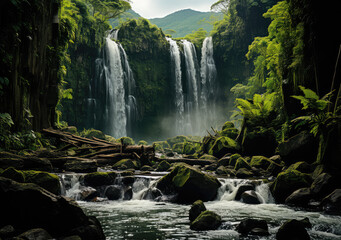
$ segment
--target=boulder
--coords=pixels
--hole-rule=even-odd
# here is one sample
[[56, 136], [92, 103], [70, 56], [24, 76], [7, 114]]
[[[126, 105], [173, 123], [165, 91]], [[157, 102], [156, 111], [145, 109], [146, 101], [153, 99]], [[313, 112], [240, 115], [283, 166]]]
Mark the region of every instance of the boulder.
[[265, 236], [269, 235], [267, 222], [265, 220], [251, 219], [245, 219], [241, 221], [241, 223], [237, 226], [237, 230], [240, 234], [244, 235], [248, 235], [248, 234], [252, 235]]
[[269, 157], [274, 155], [277, 144], [275, 132], [272, 128], [261, 128], [257, 129], [253, 129], [252, 131], [248, 131], [244, 137], [242, 144], [242, 150], [243, 154], [252, 156], [256, 155], [267, 156]]
[[86, 173], [97, 172], [97, 162], [94, 160], [69, 160], [64, 164], [64, 168], [66, 171], [80, 173]]
[[306, 207], [311, 199], [313, 198], [313, 194], [311, 192], [310, 188], [302, 188], [295, 191], [289, 196], [286, 198], [285, 203], [291, 205]]
[[14, 167], [9, 167], [1, 173], [0, 174], [1, 177], [8, 178], [20, 183], [24, 183], [25, 181], [25, 176], [22, 171], [19, 171], [13, 168]]
[[32, 229], [23, 233], [16, 237], [19, 239], [32, 240], [41, 240], [52, 239], [51, 235], [45, 230], [41, 228], [35, 228], [37, 229]]
[[108, 186], [105, 191], [104, 195], [110, 200], [119, 200], [122, 196], [122, 191], [120, 186], [116, 185], [110, 185], [112, 186]]
[[106, 185], [110, 185], [114, 183], [116, 177], [116, 173], [114, 172], [93, 172], [95, 173], [90, 173], [85, 175], [84, 178], [84, 182], [86, 186], [97, 187]]
[[31, 170], [44, 171], [51, 172], [53, 169], [51, 163], [48, 159], [30, 156], [24, 159], [24, 169]]
[[237, 174], [235, 174], [237, 178], [243, 178], [241, 179], [250, 178], [254, 176], [254, 173], [251, 171], [245, 168], [241, 168], [235, 173]]
[[143, 166], [139, 169], [142, 171], [149, 171], [150, 172], [155, 170], [151, 167], [152, 166], [146, 165]]
[[174, 145], [178, 143], [183, 143], [189, 141], [188, 137], [181, 135], [179, 136], [178, 136], [170, 138], [167, 139], [167, 142], [170, 146], [170, 148], [173, 148]]
[[155, 149], [155, 151], [163, 152], [165, 150], [163, 149], [169, 148], [167, 149], [171, 148], [168, 142], [166, 141], [157, 141], [159, 142], [154, 142], [153, 145]]
[[250, 165], [251, 167], [260, 168], [265, 170], [269, 167], [272, 162], [269, 158], [262, 156], [253, 156], [251, 159]]
[[286, 170], [288, 171], [281, 172], [271, 186], [270, 189], [273, 195], [277, 202], [283, 203], [287, 197], [293, 193], [295, 191], [301, 188], [303, 188], [310, 187], [312, 180], [309, 174], [302, 173], [296, 170]]
[[235, 200], [239, 201], [241, 199], [241, 195], [246, 191], [253, 190], [255, 190], [255, 186], [251, 184], [242, 184], [244, 185], [240, 185], [237, 191], [235, 198]]
[[80, 186], [80, 192], [76, 198], [82, 201], [92, 201], [101, 195], [100, 194], [96, 189], [95, 189], [91, 187], [86, 187], [82, 186], [81, 188]]
[[211, 211], [205, 210], [207, 211], [203, 211], [192, 223], [191, 222], [190, 229], [198, 231], [213, 230], [215, 230], [221, 225], [222, 221], [221, 217], [217, 214]]
[[194, 154], [197, 150], [199, 150], [196, 145], [195, 143], [190, 142], [186, 142], [183, 144], [183, 148], [182, 153], [185, 154], [190, 155]]
[[[9, 179], [0, 177], [0, 209], [1, 215], [0, 222], [0, 226], [11, 224], [16, 229], [21, 229], [22, 231], [26, 231], [37, 228], [43, 228], [54, 238], [59, 238], [74, 235], [79, 235], [83, 240], [100, 239], [106, 239], [99, 224], [95, 224], [90, 218], [86, 216], [82, 210], [75, 201], [61, 196], [57, 196], [50, 192], [49, 192], [35, 184], [28, 183], [22, 184]], [[87, 234], [86, 231], [79, 231], [80, 228], [86, 229], [91, 228], [96, 230], [96, 236]], [[74, 232], [77, 234], [72, 234]]]
[[313, 170], [311, 165], [305, 162], [298, 162], [296, 163], [295, 163], [291, 165], [290, 165], [288, 169], [291, 170], [295, 170], [299, 171], [303, 173], [311, 173]]
[[199, 159], [206, 160], [218, 160], [215, 156], [207, 154], [202, 155]]
[[206, 208], [204, 204], [201, 200], [198, 200], [194, 202], [191, 207], [189, 211], [189, 218], [190, 222], [193, 222], [202, 212], [206, 211]]
[[242, 193], [241, 197], [241, 201], [244, 203], [249, 204], [259, 204], [261, 203], [255, 191], [254, 190], [250, 190], [248, 191], [244, 191], [246, 192]]
[[10, 167], [12, 167], [16, 169], [24, 169], [24, 160], [20, 158], [9, 158], [5, 157], [7, 158], [0, 158], [0, 164], [1, 168], [6, 169]]
[[318, 147], [318, 143], [316, 138], [310, 133], [306, 131], [300, 133], [279, 144], [278, 148], [279, 154], [284, 162], [291, 164], [296, 162], [303, 161], [310, 163], [315, 162], [317, 154]]
[[327, 196], [323, 199], [321, 204], [323, 207], [323, 209], [326, 213], [331, 214], [336, 214], [341, 215], [341, 189], [336, 189], [336, 190], [331, 193], [331, 194]]
[[45, 172], [30, 170], [26, 171], [22, 171], [25, 177], [25, 182], [28, 183], [34, 183], [47, 190], [54, 194], [59, 195], [61, 192], [61, 190], [59, 178], [57, 175]]
[[236, 162], [235, 166], [234, 167], [235, 170], [237, 171], [242, 168], [244, 168], [250, 170], [251, 170], [251, 166], [249, 164], [244, 158], [240, 157], [239, 157]]
[[157, 198], [162, 196], [162, 194], [160, 190], [156, 188], [152, 188], [148, 189], [144, 194], [143, 192], [142, 199], [147, 200], [153, 200], [157, 199]]
[[124, 192], [123, 196], [123, 200], [131, 200], [133, 196], [133, 192], [132, 187], [129, 187], [125, 189]]
[[307, 228], [311, 228], [311, 226], [310, 222], [308, 218], [306, 218], [302, 220], [294, 220], [296, 219], [286, 221], [279, 229], [276, 235], [276, 239], [279, 240], [297, 239], [298, 240], [310, 240], [310, 237], [306, 229]]
[[218, 166], [226, 166], [224, 167], [229, 166], [231, 156], [226, 156], [228, 157], [224, 157], [218, 160]]
[[167, 171], [171, 166], [166, 160], [163, 160], [163, 161], [159, 163], [156, 169], [156, 171], [161, 172]]
[[327, 173], [322, 173], [314, 180], [311, 186], [311, 190], [312, 194], [316, 195], [319, 199], [321, 199], [326, 196], [333, 192], [335, 189], [341, 187], [341, 185], [337, 179], [329, 174]]
[[266, 170], [267, 173], [273, 176], [276, 176], [283, 170], [284, 164], [282, 161], [283, 164], [278, 164], [274, 162], [272, 162]]
[[227, 169], [223, 166], [219, 166], [216, 170], [216, 174], [221, 175], [226, 175], [227, 173]]
[[237, 153], [230, 156], [230, 158], [229, 165], [234, 167], [237, 161], [241, 156], [241, 155]]
[[5, 239], [13, 237], [16, 235], [16, 231], [12, 225], [7, 225], [0, 228], [0, 239], [3, 238]]
[[115, 164], [113, 166], [114, 169], [126, 170], [129, 169], [139, 169], [140, 165], [140, 163], [134, 160], [130, 159], [123, 159], [121, 160]]
[[217, 194], [218, 189], [221, 185], [217, 178], [201, 172], [195, 168], [188, 165], [183, 164], [175, 167], [171, 172], [160, 179], [157, 183], [156, 187], [164, 194], [169, 195], [173, 194], [177, 194], [178, 196], [177, 202], [182, 203], [191, 203], [199, 199], [205, 201], [209, 201], [214, 200]]
[[239, 147], [236, 141], [228, 137], [220, 137], [218, 138], [217, 138], [208, 152], [209, 154], [219, 158], [223, 157], [225, 154], [230, 153], [236, 153], [239, 149]]

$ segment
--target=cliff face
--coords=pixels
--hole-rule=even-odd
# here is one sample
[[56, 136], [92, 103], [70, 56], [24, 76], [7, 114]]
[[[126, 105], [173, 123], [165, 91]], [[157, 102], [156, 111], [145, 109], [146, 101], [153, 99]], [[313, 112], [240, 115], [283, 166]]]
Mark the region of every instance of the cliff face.
[[0, 27], [0, 52], [1, 58], [0, 83], [3, 90], [0, 94], [0, 112], [8, 112], [12, 117], [17, 131], [31, 126], [32, 130], [38, 130], [53, 125], [55, 108], [58, 98], [58, 73], [60, 61], [58, 54], [59, 23], [58, 12], [60, 8], [60, 0], [45, 0], [15, 1], [1, 1], [0, 6], [1, 12]]

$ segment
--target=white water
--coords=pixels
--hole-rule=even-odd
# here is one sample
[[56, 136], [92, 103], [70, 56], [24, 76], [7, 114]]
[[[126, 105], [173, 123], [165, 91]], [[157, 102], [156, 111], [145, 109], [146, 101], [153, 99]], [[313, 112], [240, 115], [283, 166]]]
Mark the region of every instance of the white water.
[[184, 96], [182, 84], [181, 60], [181, 56], [179, 48], [176, 42], [170, 38], [166, 38], [170, 45], [171, 60], [174, 78], [175, 96], [175, 107], [176, 113], [175, 132], [176, 136], [184, 133]]
[[[216, 231], [208, 231], [198, 232], [190, 230], [188, 216], [190, 205], [181, 205], [164, 202], [159, 202], [147, 200], [141, 200], [148, 189], [154, 188], [155, 182], [160, 177], [153, 177], [139, 176], [132, 186], [133, 192], [133, 198], [129, 201], [117, 200], [119, 201], [111, 201], [91, 202], [78, 202], [85, 212], [98, 218], [102, 224], [107, 239], [230, 239], [254, 239], [256, 238], [248, 237], [241, 238], [235, 229], [241, 220], [248, 218], [262, 219], [267, 221], [269, 228], [270, 236], [257, 238], [256, 239], [275, 239], [275, 235], [281, 225], [288, 219], [301, 219], [308, 217], [313, 226], [312, 229], [307, 229], [311, 239], [324, 239], [332, 240], [341, 239], [341, 217], [322, 214], [318, 212], [308, 212], [301, 210], [295, 210], [284, 205], [274, 204], [273, 199], [270, 193], [267, 185], [260, 181], [252, 182], [250, 180], [234, 179], [220, 179], [222, 186], [215, 201], [204, 203], [207, 209], [217, 212], [222, 218], [224, 222], [222, 226]], [[262, 204], [247, 204], [233, 200], [237, 189], [240, 185], [252, 183], [256, 185], [255, 191], [262, 200]], [[70, 189], [64, 189], [66, 196], [73, 197], [77, 196], [84, 186], [79, 181], [81, 175], [74, 175], [62, 174], [61, 179], [62, 185]], [[119, 185], [123, 182], [117, 181], [114, 185]]]
[[[96, 77], [91, 83], [89, 88], [90, 96], [88, 100], [89, 114], [89, 127], [94, 127], [102, 130], [116, 138], [126, 136], [131, 133], [131, 127], [138, 116], [137, 109], [137, 103], [134, 94], [136, 88], [132, 70], [131, 70], [126, 53], [121, 44], [117, 43], [118, 31], [113, 31], [105, 38], [105, 45], [103, 49], [103, 58], [96, 59]], [[95, 101], [96, 103], [96, 107], [92, 106]]]

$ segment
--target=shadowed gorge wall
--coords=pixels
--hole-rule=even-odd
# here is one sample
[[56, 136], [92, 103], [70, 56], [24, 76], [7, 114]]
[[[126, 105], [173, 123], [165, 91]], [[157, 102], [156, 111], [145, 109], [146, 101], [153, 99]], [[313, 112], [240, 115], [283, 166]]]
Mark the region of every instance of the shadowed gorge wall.
[[58, 12], [60, 8], [60, 0], [34, 0], [30, 1], [1, 1], [0, 6], [0, 33], [1, 37], [0, 42], [1, 67], [0, 74], [1, 85], [4, 91], [0, 93], [0, 112], [8, 112], [12, 117], [17, 130], [27, 127], [31, 124], [34, 130], [39, 130], [43, 128], [51, 126], [54, 122], [55, 108], [58, 98], [58, 73], [60, 61], [59, 52], [59, 46], [64, 44], [58, 41], [60, 36]]

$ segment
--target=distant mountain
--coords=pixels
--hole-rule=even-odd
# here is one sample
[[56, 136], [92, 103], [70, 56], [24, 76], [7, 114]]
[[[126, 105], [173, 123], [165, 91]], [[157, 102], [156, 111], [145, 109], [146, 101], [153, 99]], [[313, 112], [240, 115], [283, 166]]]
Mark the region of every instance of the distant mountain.
[[213, 29], [212, 25], [202, 20], [206, 19], [208, 21], [212, 16], [218, 20], [223, 19], [223, 13], [205, 12], [201, 12], [189, 9], [181, 10], [173, 13], [163, 18], [159, 18], [149, 19], [151, 23], [152, 23], [163, 29], [163, 31], [167, 33], [166, 29], [167, 30], [171, 29], [176, 31], [175, 33], [171, 34], [173, 38], [183, 37], [188, 34], [192, 33], [200, 28], [204, 28], [208, 33]]
[[140, 15], [131, 9], [121, 15], [120, 18], [116, 19], [110, 19], [109, 21], [112, 27], [114, 28], [119, 25], [120, 22], [122, 22], [126, 21], [130, 19], [137, 19], [141, 17]]

